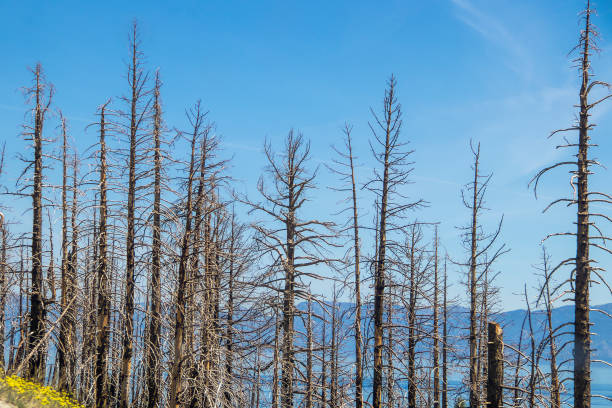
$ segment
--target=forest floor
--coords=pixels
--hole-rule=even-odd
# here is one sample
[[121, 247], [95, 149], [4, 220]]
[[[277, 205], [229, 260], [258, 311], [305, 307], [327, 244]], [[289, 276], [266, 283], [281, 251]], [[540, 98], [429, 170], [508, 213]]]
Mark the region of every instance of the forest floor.
[[0, 377], [0, 408], [85, 408], [80, 403], [71, 398], [68, 394], [59, 391], [49, 386], [45, 386], [29, 380], [16, 376], [8, 376], [4, 377]]
[[16, 406], [8, 402], [0, 400], [0, 408], [17, 408]]

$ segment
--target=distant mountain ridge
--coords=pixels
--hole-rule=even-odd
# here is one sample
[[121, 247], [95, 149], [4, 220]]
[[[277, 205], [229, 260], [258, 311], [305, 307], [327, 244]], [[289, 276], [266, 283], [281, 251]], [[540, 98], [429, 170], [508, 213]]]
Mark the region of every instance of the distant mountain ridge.
[[[612, 303], [608, 303], [591, 307], [604, 312], [592, 311], [590, 315], [593, 326], [593, 334], [592, 338], [593, 354], [592, 358], [612, 362], [612, 318], [608, 317], [605, 313], [612, 315]], [[498, 322], [502, 326], [505, 343], [514, 345], [518, 344], [523, 321], [527, 315], [527, 309], [518, 309], [492, 314], [489, 320]], [[459, 353], [467, 351], [467, 342], [460, 339], [466, 336], [469, 323], [469, 310], [465, 307], [456, 305], [449, 308], [449, 336], [453, 338], [453, 342]], [[546, 315], [544, 310], [532, 310], [531, 316], [536, 342], [540, 342], [546, 334]], [[341, 331], [350, 331], [353, 325], [353, 316], [354, 304], [346, 301], [337, 303], [339, 316], [344, 316], [341, 320]], [[574, 315], [574, 305], [565, 305], [553, 309], [553, 326], [557, 327], [564, 323], [573, 321]], [[406, 325], [406, 310], [397, 306], [394, 310], [394, 322], [399, 325]], [[362, 327], [366, 328], [371, 316], [372, 305], [362, 305]], [[558, 346], [571, 338], [571, 325], [559, 331], [565, 333], [564, 337], [557, 340]], [[348, 352], [354, 349], [353, 336], [348, 336], [341, 347]], [[523, 347], [527, 346], [529, 325], [526, 320], [524, 331]], [[566, 347], [561, 353], [560, 358], [565, 359], [571, 356], [571, 347]], [[320, 316], [323, 312], [321, 306], [313, 303], [313, 313]], [[305, 312], [307, 308], [306, 302], [301, 302], [297, 305], [298, 309]], [[295, 323], [296, 329], [303, 330], [303, 322], [298, 318]], [[425, 315], [424, 309], [420, 309], [418, 314]], [[316, 318], [314, 324], [316, 328], [320, 324]], [[442, 320], [440, 313], [440, 325]], [[431, 313], [430, 309], [427, 313]]]

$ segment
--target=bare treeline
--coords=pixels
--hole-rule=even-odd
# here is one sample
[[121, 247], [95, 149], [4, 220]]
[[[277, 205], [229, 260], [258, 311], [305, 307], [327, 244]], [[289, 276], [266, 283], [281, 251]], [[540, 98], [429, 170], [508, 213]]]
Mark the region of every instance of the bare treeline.
[[[493, 178], [482, 169], [480, 144], [471, 142], [472, 174], [462, 193], [467, 220], [460, 228], [464, 253], [446, 256], [437, 220], [420, 220], [419, 209], [428, 205], [411, 180], [414, 164], [408, 136], [402, 129], [403, 116], [395, 75], [388, 78], [381, 105], [371, 109], [369, 146], [375, 168], [370, 175], [360, 170], [353, 127], [347, 123], [341, 145], [334, 147], [335, 159], [327, 166], [337, 183], [321, 187], [308, 138], [296, 130], [289, 130], [282, 145], [263, 144], [266, 166], [252, 196], [235, 191], [229, 168], [233, 164], [211, 117], [201, 100], [186, 108], [185, 128], [177, 129], [164, 123], [162, 73], [147, 69], [136, 22], [131, 28], [124, 96], [102, 100], [87, 131], [97, 140], [81, 154], [72, 142], [79, 134], [53, 104], [54, 89], [39, 64], [32, 71], [32, 83], [25, 91], [29, 112], [22, 136], [32, 149], [21, 155], [22, 171], [15, 188], [4, 186], [4, 196], [31, 200], [32, 228], [23, 234], [7, 200], [3, 204], [0, 257], [0, 352], [2, 369], [65, 390], [88, 406], [121, 408], [188, 407], [374, 407], [487, 407], [492, 397], [486, 390], [489, 364], [487, 326], [501, 318], [495, 261], [509, 251], [501, 241], [502, 221], [483, 225], [487, 189]], [[575, 196], [552, 203], [577, 204], [577, 233], [551, 234], [577, 237], [577, 253], [554, 267], [544, 250], [538, 292], [530, 296], [525, 288], [526, 312], [520, 324], [520, 336], [504, 344], [502, 377], [503, 401], [506, 406], [559, 408], [569, 400], [573, 381], [575, 408], [590, 407], [591, 357], [589, 287], [592, 281], [605, 282], [589, 255], [589, 247], [606, 250], [604, 234], [591, 219], [611, 220], [606, 214], [590, 212], [588, 204], [612, 202], [607, 193], [589, 191], [587, 181], [596, 162], [587, 158], [590, 136], [589, 111], [611, 95], [588, 101], [591, 90], [608, 84], [591, 79], [590, 58], [596, 34], [588, 1], [577, 60], [582, 82], [578, 125], [555, 132], [578, 131], [579, 142], [568, 141], [564, 147], [578, 149], [577, 160], [561, 162], [540, 171], [534, 181], [557, 166], [578, 165], [572, 174]], [[345, 199], [335, 211], [321, 211], [312, 200], [316, 189], [329, 187]], [[557, 325], [552, 316], [558, 299], [576, 300], [575, 321]], [[447, 292], [457, 273], [465, 288], [467, 308]], [[322, 296], [312, 289], [323, 282], [327, 288]], [[572, 270], [566, 279], [555, 278], [566, 267]], [[53, 126], [59, 117], [59, 138]], [[535, 318], [537, 308], [546, 318]]]

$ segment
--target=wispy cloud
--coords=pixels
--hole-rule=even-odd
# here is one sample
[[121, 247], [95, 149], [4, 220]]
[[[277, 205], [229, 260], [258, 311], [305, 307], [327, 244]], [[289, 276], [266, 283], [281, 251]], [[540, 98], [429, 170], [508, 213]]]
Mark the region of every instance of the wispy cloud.
[[450, 0], [458, 9], [456, 17], [462, 22], [472, 29], [479, 33], [483, 38], [499, 47], [507, 53], [507, 58], [505, 62], [508, 67], [526, 79], [530, 79], [532, 75], [532, 63], [527, 51], [523, 45], [503, 23], [496, 17], [483, 11], [483, 10], [467, 0]]

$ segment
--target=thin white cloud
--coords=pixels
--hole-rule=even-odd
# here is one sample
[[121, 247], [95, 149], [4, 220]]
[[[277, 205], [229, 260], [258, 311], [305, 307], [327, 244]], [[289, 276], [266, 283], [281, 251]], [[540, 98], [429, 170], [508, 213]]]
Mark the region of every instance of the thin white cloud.
[[486, 13], [467, 0], [450, 0], [458, 9], [456, 16], [459, 20], [478, 33], [486, 40], [496, 45], [505, 51], [509, 55], [505, 62], [507, 66], [518, 74], [521, 75], [527, 79], [531, 79], [532, 73], [532, 63], [526, 50], [519, 40], [517, 40], [511, 31], [496, 17]]

